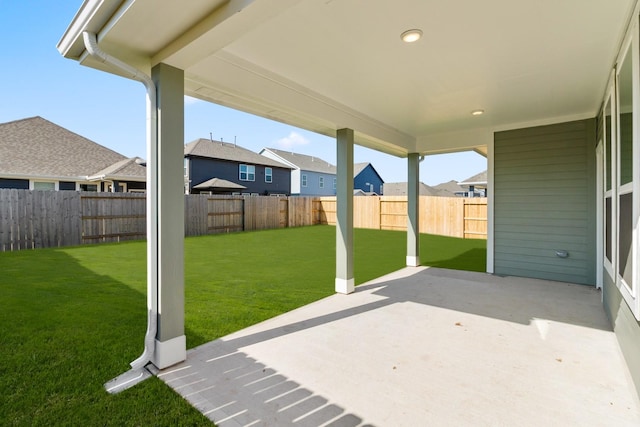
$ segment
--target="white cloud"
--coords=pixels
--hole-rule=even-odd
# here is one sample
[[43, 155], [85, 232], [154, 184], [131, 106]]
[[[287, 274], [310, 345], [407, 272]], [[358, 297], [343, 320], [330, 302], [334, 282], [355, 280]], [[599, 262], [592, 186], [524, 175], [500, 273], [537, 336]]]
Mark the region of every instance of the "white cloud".
[[186, 95], [184, 97], [184, 104], [185, 106], [192, 105], [203, 101], [200, 100]]
[[276, 145], [282, 148], [290, 149], [296, 146], [306, 145], [310, 143], [310, 141], [302, 135], [301, 135], [293, 130], [288, 136], [280, 139], [276, 141]]

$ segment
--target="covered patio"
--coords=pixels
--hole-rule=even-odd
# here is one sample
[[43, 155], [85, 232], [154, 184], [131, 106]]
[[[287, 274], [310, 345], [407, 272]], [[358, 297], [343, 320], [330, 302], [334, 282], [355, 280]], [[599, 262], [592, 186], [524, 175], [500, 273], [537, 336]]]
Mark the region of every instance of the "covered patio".
[[[488, 229], [486, 272], [519, 279], [475, 275], [470, 279], [433, 270], [391, 279], [387, 285], [369, 284], [350, 297], [340, 295], [212, 344], [213, 359], [236, 353], [253, 367], [263, 363], [266, 374], [270, 369], [368, 423], [397, 424], [433, 416], [436, 421], [456, 419], [493, 424], [532, 420], [534, 424], [572, 417], [569, 421], [637, 422], [638, 409], [630, 383], [623, 387], [625, 369], [610, 327], [614, 330], [636, 388], [640, 390], [640, 112], [640, 3], [636, 0], [586, 3], [580, 0], [528, 2], [448, 2], [437, 0], [365, 1], [263, 0], [193, 0], [186, 5], [166, 0], [86, 0], [57, 46], [61, 54], [86, 66], [141, 81], [147, 90], [147, 224], [148, 324], [143, 355], [131, 363], [134, 375], [144, 375], [149, 364], [161, 370], [199, 359], [193, 350], [187, 360], [184, 320], [183, 206], [184, 96], [188, 95], [333, 137], [337, 156], [337, 206], [335, 291], [340, 294], [353, 294], [353, 151], [356, 144], [406, 159], [407, 189], [406, 275], [421, 264], [419, 238], [420, 161], [425, 155], [474, 149], [487, 157]], [[231, 410], [238, 389], [218, 388], [209, 411], [225, 404], [221, 419], [259, 405], [260, 399]], [[204, 373], [209, 382], [226, 381], [227, 370]], [[279, 324], [292, 333], [267, 332]], [[264, 398], [262, 412], [272, 407]]]
[[158, 376], [219, 426], [299, 425], [306, 426], [522, 425], [600, 425], [633, 426], [640, 424], [640, 405], [630, 375], [601, 303], [601, 293], [593, 288], [573, 284], [422, 267], [409, 267], [360, 286], [352, 296], [335, 295], [188, 351], [185, 362], [159, 372]]

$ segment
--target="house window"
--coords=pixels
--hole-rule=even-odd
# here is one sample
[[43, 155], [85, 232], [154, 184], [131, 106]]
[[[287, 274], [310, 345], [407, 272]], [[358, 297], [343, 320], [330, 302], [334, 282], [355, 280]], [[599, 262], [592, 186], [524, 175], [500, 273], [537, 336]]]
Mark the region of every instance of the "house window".
[[98, 191], [98, 187], [97, 184], [80, 184], [80, 190], [83, 191], [96, 192]]
[[303, 187], [307, 187], [307, 175], [305, 174], [303, 174], [301, 178], [302, 186]]
[[638, 111], [634, 107], [639, 100], [640, 72], [637, 68], [640, 59], [638, 24], [636, 20], [627, 35], [616, 64], [614, 79], [610, 84], [610, 90], [604, 104], [602, 123], [604, 132], [601, 169], [602, 173], [602, 213], [603, 261], [605, 273], [617, 287], [621, 295], [632, 311], [636, 319], [640, 320], [640, 292], [638, 283], [640, 276], [638, 265], [640, 261], [639, 230], [633, 225], [638, 223], [640, 212], [640, 164], [638, 160], [640, 151], [640, 141], [638, 137]]
[[337, 179], [335, 178], [333, 178], [333, 190], [336, 190], [337, 183]]
[[56, 188], [55, 182], [44, 182], [34, 181], [33, 184], [32, 190], [48, 190], [52, 191], [57, 189]]
[[252, 165], [241, 164], [239, 167], [239, 179], [242, 181], [255, 181], [255, 167], [256, 166]]
[[268, 183], [272, 183], [272, 168], [270, 167], [266, 167], [265, 170], [265, 182]]
[[185, 156], [183, 165], [184, 171], [184, 177], [188, 177], [188, 157], [187, 159]]
[[319, 188], [324, 188], [324, 177], [319, 177]]
[[[633, 100], [635, 80], [633, 74], [632, 56], [635, 49], [630, 47], [627, 51], [621, 65], [618, 69], [617, 83], [618, 95], [618, 136], [616, 158], [617, 173], [615, 173], [617, 188], [617, 243], [617, 274], [620, 285], [627, 288], [632, 297], [636, 297], [632, 275], [632, 269], [633, 261], [632, 257], [633, 213], [633, 135], [634, 121]], [[631, 46], [637, 45], [633, 39]]]

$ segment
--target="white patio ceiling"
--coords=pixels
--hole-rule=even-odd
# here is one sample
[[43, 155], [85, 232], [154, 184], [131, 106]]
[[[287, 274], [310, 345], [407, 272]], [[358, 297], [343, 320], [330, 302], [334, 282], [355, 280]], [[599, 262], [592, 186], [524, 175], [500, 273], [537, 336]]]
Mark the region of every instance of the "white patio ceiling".
[[[183, 3], [170, 0], [87, 0], [59, 45], [60, 52], [89, 66], [103, 68], [84, 53], [81, 31], [94, 31], [103, 50], [147, 71], [160, 61], [185, 70], [185, 94], [332, 136], [338, 128], [353, 128], [359, 144], [401, 156], [411, 152], [431, 153], [465, 149], [484, 150], [493, 130], [595, 116], [635, 0], [542, 0], [523, 2], [499, 0], [470, 1], [460, 0], [245, 0], [231, 1], [191, 0]], [[400, 33], [416, 27], [424, 32], [423, 38], [412, 45], [401, 42]], [[483, 116], [471, 116], [471, 110], [486, 110]]]

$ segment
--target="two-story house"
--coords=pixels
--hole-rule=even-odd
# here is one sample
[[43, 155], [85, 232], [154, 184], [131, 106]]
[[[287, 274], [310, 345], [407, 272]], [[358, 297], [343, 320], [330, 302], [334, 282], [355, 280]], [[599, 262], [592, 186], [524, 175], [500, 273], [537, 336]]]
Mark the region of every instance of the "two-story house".
[[382, 195], [383, 193], [384, 180], [380, 176], [371, 163], [365, 163], [358, 163], [354, 164], [354, 190], [362, 190], [365, 194]]
[[317, 157], [271, 148], [265, 148], [260, 151], [261, 155], [285, 164], [291, 167], [291, 194], [303, 196], [332, 196], [336, 194], [336, 167], [333, 165]]
[[291, 195], [291, 175], [289, 166], [253, 152], [234, 143], [229, 143], [207, 139], [199, 139], [186, 144], [184, 151], [184, 164], [185, 192], [189, 194], [198, 193], [221, 194], [282, 195]]

